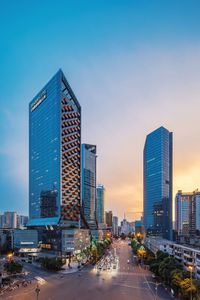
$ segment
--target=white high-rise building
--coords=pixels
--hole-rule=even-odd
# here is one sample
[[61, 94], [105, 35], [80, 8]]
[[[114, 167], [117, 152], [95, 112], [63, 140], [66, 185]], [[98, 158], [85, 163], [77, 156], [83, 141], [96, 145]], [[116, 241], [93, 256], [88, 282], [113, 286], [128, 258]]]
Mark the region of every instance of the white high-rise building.
[[113, 220], [112, 225], [113, 235], [118, 235], [119, 231], [118, 233], [118, 217], [117, 216], [113, 216]]

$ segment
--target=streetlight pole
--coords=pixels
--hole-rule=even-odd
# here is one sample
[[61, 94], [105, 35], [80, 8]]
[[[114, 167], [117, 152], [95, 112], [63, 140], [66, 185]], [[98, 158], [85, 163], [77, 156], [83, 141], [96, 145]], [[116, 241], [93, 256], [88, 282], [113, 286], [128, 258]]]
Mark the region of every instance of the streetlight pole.
[[156, 281], [155, 286], [155, 300], [157, 300], [157, 293], [158, 287], [158, 283]]
[[36, 294], [37, 299], [36, 297], [37, 300], [39, 299], [39, 297], [40, 289], [37, 283], [37, 286], [35, 290]]
[[190, 300], [192, 300], [193, 296], [192, 298], [192, 277], [193, 267], [191, 266], [188, 267], [190, 271], [190, 289], [191, 287], [190, 294]]
[[191, 281], [191, 285], [190, 296], [190, 300], [192, 300], [192, 269], [191, 267], [190, 277]]

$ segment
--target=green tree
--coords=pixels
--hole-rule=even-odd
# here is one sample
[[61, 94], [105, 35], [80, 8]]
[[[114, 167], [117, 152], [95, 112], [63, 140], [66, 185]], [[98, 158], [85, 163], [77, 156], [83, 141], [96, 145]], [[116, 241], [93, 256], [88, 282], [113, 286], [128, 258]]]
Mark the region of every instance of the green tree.
[[42, 267], [48, 270], [57, 271], [61, 270], [61, 269], [64, 264], [63, 260], [61, 258], [55, 257], [51, 258], [47, 257], [45, 257], [42, 261], [41, 263]]
[[171, 276], [170, 276], [173, 270], [174, 271], [176, 269], [180, 269], [182, 268], [176, 260], [175, 258], [171, 257], [167, 257], [160, 263], [159, 268], [159, 274], [165, 282], [169, 284], [171, 281]]
[[192, 283], [190, 278], [187, 278], [183, 279], [180, 283], [181, 296], [185, 299], [189, 299], [189, 298], [192, 292], [192, 296], [196, 296], [197, 291], [197, 287], [193, 281], [192, 279]]
[[21, 273], [23, 268], [23, 265], [18, 262], [14, 261], [9, 262], [5, 263], [4, 268], [7, 272], [12, 274], [17, 273]]

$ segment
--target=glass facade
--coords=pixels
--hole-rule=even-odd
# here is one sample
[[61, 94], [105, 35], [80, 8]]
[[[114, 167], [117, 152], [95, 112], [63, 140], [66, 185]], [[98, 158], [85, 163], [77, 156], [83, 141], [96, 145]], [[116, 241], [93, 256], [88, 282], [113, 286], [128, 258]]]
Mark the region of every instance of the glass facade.
[[62, 71], [60, 69], [49, 82], [45, 86], [33, 99], [29, 105], [29, 214], [30, 218], [29, 222], [29, 226], [41, 226], [61, 224], [69, 225], [73, 224], [78, 226], [80, 217], [80, 165], [81, 117], [81, 108]]
[[143, 159], [143, 164], [144, 170], [143, 169], [144, 190], [144, 204], [143, 202], [144, 210], [144, 225], [146, 231], [162, 235], [165, 238], [171, 239], [172, 229], [172, 146], [173, 142], [172, 140], [173, 136], [168, 130], [163, 127], [162, 126], [148, 135], [145, 142], [144, 152]]
[[182, 193], [182, 191], [180, 191], [176, 194], [175, 203], [175, 227], [176, 231], [180, 234], [189, 234], [189, 230], [190, 214], [190, 203], [192, 202], [193, 194], [194, 193]]
[[98, 224], [100, 224], [105, 223], [104, 210], [105, 193], [105, 189], [104, 186], [99, 184], [96, 189], [97, 191], [97, 203], [96, 208], [97, 220]]
[[95, 216], [96, 208], [96, 156], [97, 158], [96, 151], [96, 145], [82, 144], [82, 208], [85, 219], [90, 229], [96, 229], [96, 214]]

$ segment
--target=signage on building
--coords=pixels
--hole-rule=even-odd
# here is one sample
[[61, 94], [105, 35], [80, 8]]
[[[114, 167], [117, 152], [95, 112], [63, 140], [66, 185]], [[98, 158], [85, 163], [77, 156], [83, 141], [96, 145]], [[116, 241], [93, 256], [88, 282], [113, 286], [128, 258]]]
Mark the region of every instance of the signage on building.
[[31, 106], [31, 112], [35, 110], [46, 98], [47, 97], [47, 93], [45, 89], [40, 95], [34, 102]]
[[51, 249], [51, 247], [52, 249], [51, 244], [42, 244], [40, 245], [42, 249]]

